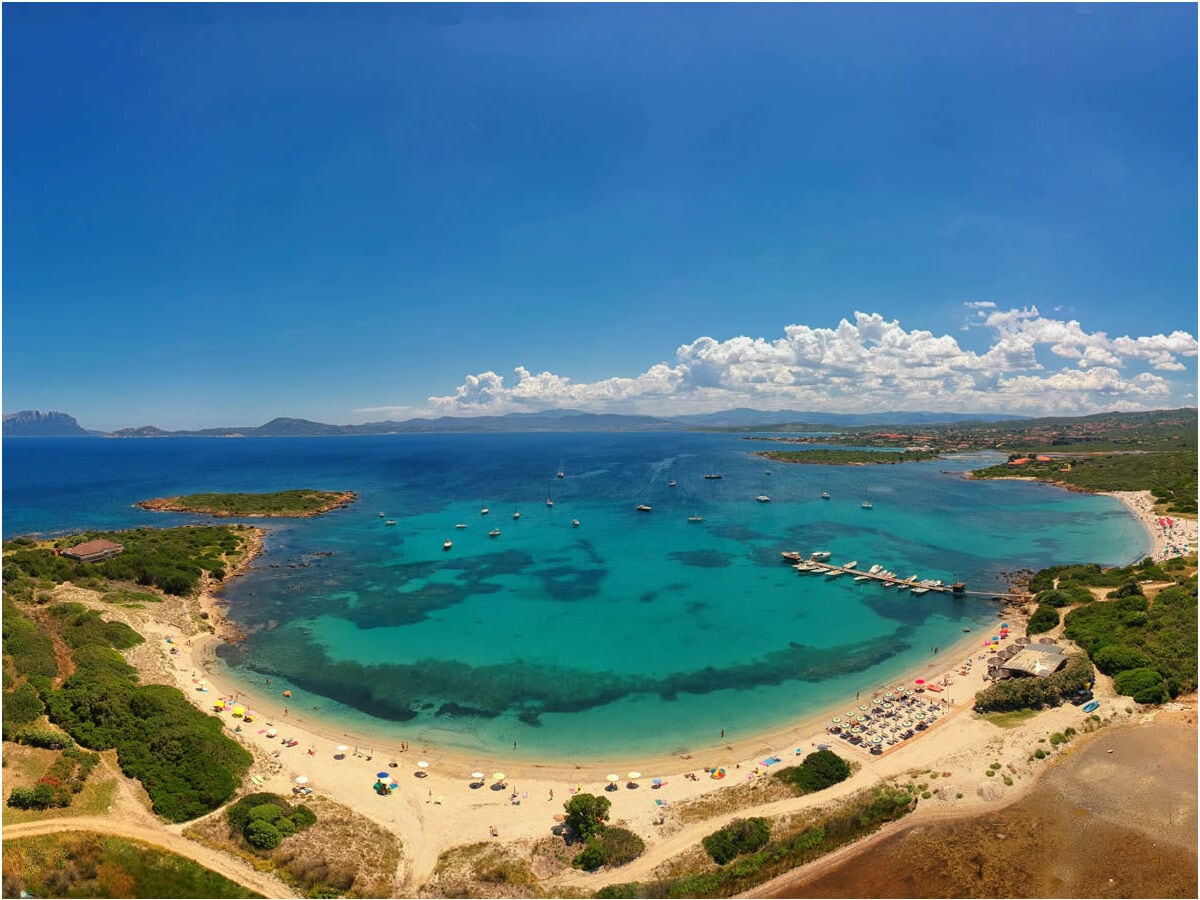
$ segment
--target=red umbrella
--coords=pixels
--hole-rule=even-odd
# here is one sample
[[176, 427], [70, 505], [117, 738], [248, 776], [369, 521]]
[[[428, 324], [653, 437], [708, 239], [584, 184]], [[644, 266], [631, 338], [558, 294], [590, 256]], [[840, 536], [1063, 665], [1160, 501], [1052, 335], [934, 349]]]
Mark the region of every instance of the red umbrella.
[[925, 680], [921, 678], [919, 678], [915, 680], [915, 684], [920, 685], [921, 685], [925, 684]]

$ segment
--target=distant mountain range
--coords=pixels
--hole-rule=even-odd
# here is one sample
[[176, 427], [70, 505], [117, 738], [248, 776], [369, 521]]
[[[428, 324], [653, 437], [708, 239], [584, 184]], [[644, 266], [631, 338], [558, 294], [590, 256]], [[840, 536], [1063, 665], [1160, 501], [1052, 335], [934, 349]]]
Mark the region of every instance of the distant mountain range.
[[133, 438], [174, 437], [268, 437], [358, 435], [401, 433], [466, 433], [499, 432], [637, 431], [784, 426], [795, 432], [798, 425], [808, 425], [817, 430], [882, 425], [934, 424], [967, 421], [1010, 421], [1028, 417], [975, 414], [912, 412], [857, 414], [837, 414], [781, 410], [769, 411], [740, 408], [721, 412], [667, 417], [636, 415], [598, 414], [568, 409], [494, 416], [418, 418], [401, 421], [385, 421], [353, 425], [332, 425], [303, 419], [280, 417], [261, 425], [169, 431], [152, 426], [128, 427], [108, 433], [86, 430], [70, 415], [60, 412], [24, 411], [3, 415], [3, 433], [5, 437], [68, 436], [99, 436]]

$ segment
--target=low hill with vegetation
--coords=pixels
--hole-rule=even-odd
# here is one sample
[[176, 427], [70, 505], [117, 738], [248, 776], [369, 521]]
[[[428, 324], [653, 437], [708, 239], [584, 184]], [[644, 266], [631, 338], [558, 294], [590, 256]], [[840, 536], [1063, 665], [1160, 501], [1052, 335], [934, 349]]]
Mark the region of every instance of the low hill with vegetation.
[[[1009, 462], [971, 472], [974, 478], [1000, 478], [1023, 477], [1064, 485], [1088, 491], [1130, 491], [1149, 490], [1168, 512], [1194, 516], [1197, 512], [1197, 454], [1195, 450], [1180, 451], [1150, 451], [1131, 453], [1117, 453], [1095, 456], [1058, 455], [1047, 458], [1032, 458], [1017, 454], [1010, 455]], [[1027, 460], [1017, 465], [1012, 464], [1018, 459]]]
[[340, 492], [298, 489], [279, 492], [255, 493], [203, 493], [139, 501], [134, 505], [148, 510], [198, 513], [219, 517], [315, 517], [355, 502], [356, 494], [350, 490]]

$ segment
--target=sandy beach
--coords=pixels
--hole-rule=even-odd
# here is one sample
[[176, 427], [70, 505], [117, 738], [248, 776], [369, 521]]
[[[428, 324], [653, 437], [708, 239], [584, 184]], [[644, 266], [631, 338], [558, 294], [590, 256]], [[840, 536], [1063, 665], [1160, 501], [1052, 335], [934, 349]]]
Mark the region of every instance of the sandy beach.
[[[385, 743], [376, 736], [350, 733], [303, 714], [303, 697], [286, 697], [265, 683], [252, 694], [226, 676], [215, 649], [238, 634], [222, 619], [223, 603], [211, 592], [221, 585], [210, 585], [183, 616], [142, 615], [133, 623], [149, 640], [136, 664], [156, 679], [176, 684], [198, 707], [211, 714], [218, 699], [231, 701], [218, 716], [256, 758], [246, 788], [290, 794], [302, 775], [311, 790], [351, 808], [395, 833], [405, 849], [399, 880], [412, 895], [431, 878], [440, 854], [453, 847], [487, 840], [527, 846], [551, 834], [563, 804], [576, 791], [604, 794], [611, 802], [611, 821], [623, 822], [646, 840], [647, 852], [629, 866], [588, 875], [572, 871], [556, 880], [594, 890], [605, 884], [648, 877], [656, 866], [689, 847], [738, 812], [684, 826], [675, 812], [677, 806], [736, 785], [759, 783], [772, 766], [795, 764], [823, 743], [858, 766], [847, 782], [814, 796], [777, 800], [754, 808], [756, 815], [778, 815], [818, 807], [867, 787], [918, 772], [940, 775], [931, 798], [921, 801], [916, 816], [964, 814], [1013, 802], [1032, 787], [1040, 769], [1029, 761], [1039, 739], [1085, 717], [1072, 705], [1045, 711], [1012, 728], [1000, 729], [970, 711], [974, 694], [985, 685], [985, 634], [967, 633], [955, 647], [943, 648], [907, 676], [768, 734], [713, 737], [713, 743], [683, 755], [531, 762], [500, 747], [492, 754], [469, 755], [429, 745]], [[1104, 718], [1129, 720], [1128, 704], [1103, 677], [1096, 690]], [[881, 739], [878, 753], [831, 734], [836, 716], [845, 731], [856, 726]], [[1143, 494], [1116, 495], [1152, 530], [1160, 530]], [[1178, 520], [1164, 546], [1195, 543], [1195, 521]], [[1000, 647], [1024, 633], [1023, 622], [1013, 608], [998, 608], [998, 615], [1012, 627]], [[229, 578], [244, 570], [262, 548], [262, 533], [256, 531], [251, 554]], [[391, 793], [383, 797], [373, 789], [380, 773], [388, 773]], [[987, 775], [992, 762], [1004, 763], [1010, 783]], [[232, 714], [234, 702], [255, 712], [250, 724]], [[706, 771], [716, 766], [725, 771], [719, 780]], [[927, 727], [917, 730], [918, 715], [924, 715]]]
[[1197, 548], [1197, 519], [1181, 517], [1175, 514], [1159, 514], [1154, 511], [1155, 499], [1150, 491], [1115, 491], [1101, 493], [1115, 498], [1125, 505], [1141, 522], [1152, 540], [1152, 557], [1156, 560], [1161, 560], [1174, 556], [1195, 552]]

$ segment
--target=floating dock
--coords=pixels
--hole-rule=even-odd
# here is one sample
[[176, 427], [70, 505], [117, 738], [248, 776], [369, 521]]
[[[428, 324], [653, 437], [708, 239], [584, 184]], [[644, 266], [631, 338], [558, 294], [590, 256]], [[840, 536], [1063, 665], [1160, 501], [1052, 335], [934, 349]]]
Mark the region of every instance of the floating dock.
[[903, 578], [876, 566], [871, 566], [866, 569], [860, 568], [857, 561], [846, 564], [836, 564], [828, 562], [812, 560], [795, 551], [784, 551], [781, 555], [785, 561], [801, 572], [834, 576], [850, 574], [860, 583], [872, 581], [890, 586], [911, 588], [916, 591], [946, 593], [957, 595], [968, 593], [963, 581], [948, 585], [930, 580]]

